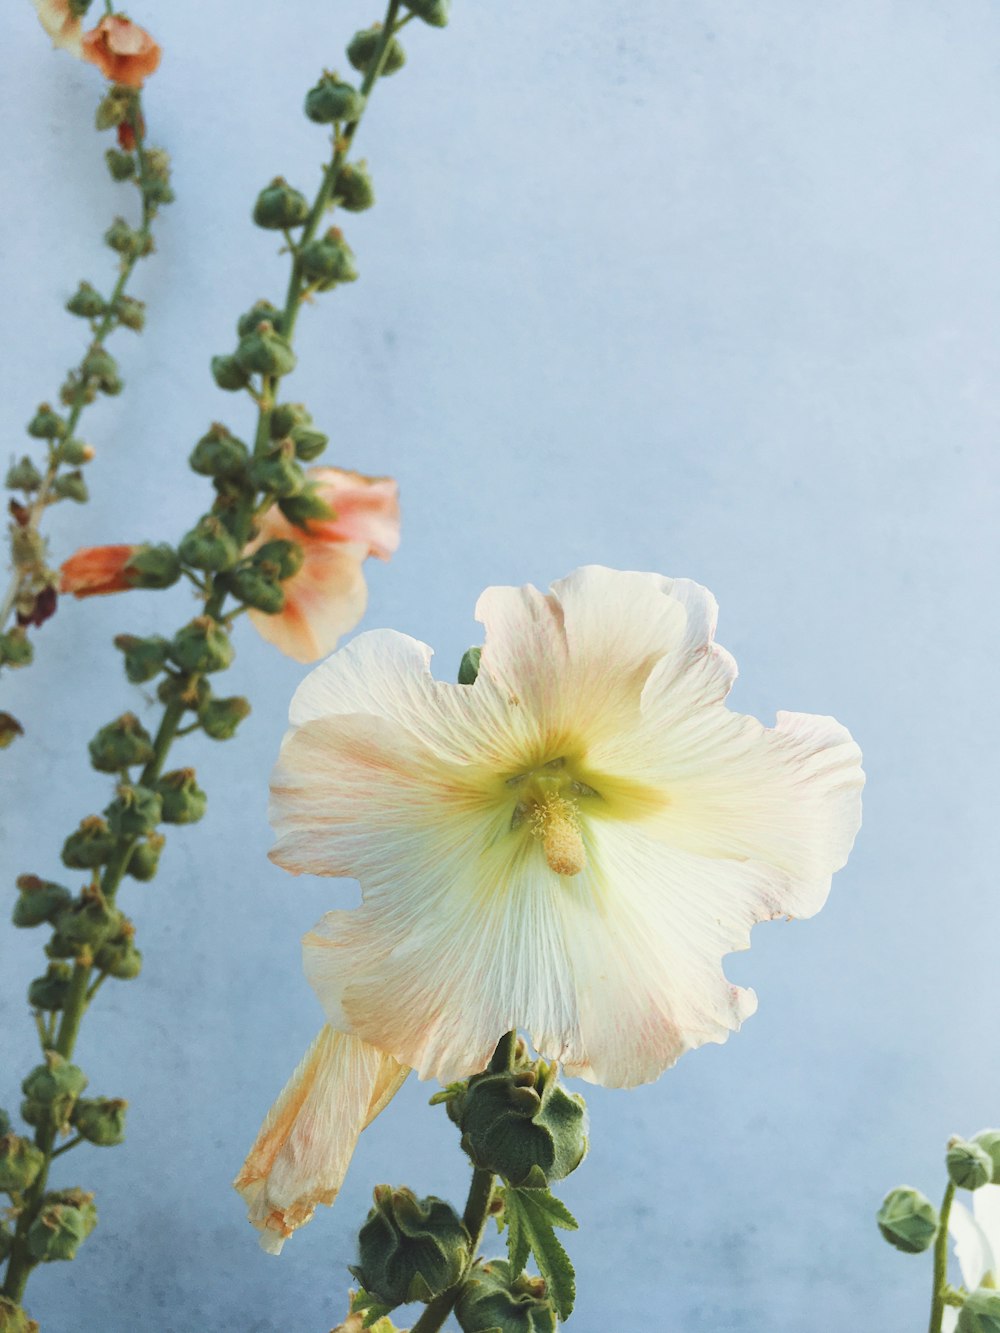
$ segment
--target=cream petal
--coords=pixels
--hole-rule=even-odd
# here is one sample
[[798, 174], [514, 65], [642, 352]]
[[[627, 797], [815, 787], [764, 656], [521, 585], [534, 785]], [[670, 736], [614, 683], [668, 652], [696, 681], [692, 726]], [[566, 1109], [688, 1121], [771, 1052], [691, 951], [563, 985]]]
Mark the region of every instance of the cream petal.
[[978, 1221], [962, 1203], [954, 1201], [949, 1216], [948, 1230], [954, 1241], [955, 1252], [965, 1285], [971, 1290], [977, 1288], [988, 1273], [994, 1270], [995, 1262], [989, 1238]]
[[985, 1185], [973, 1193], [973, 1214], [976, 1222], [986, 1238], [990, 1249], [989, 1271], [993, 1274], [995, 1282], [1000, 1286], [1000, 1185]]
[[299, 663], [310, 663], [332, 652], [341, 636], [353, 628], [363, 616], [367, 602], [367, 588], [361, 568], [367, 549], [354, 543], [329, 543], [305, 538], [299, 533], [305, 557], [301, 570], [284, 584], [286, 599], [282, 612], [271, 615], [252, 609], [249, 614], [256, 629], [266, 640]]
[[68, 0], [33, 0], [39, 19], [55, 47], [66, 50], [72, 55], [80, 57], [82, 53], [82, 27], [81, 20], [73, 15], [69, 8]]
[[247, 1204], [250, 1223], [261, 1231], [260, 1243], [268, 1252], [277, 1253], [294, 1230], [310, 1220], [317, 1204], [332, 1204], [340, 1189], [360, 1134], [390, 1101], [410, 1071], [356, 1037], [323, 1027], [270, 1111], [234, 1185]]
[[945, 1307], [942, 1318], [941, 1327], [941, 1333], [954, 1333], [957, 1328], [958, 1320], [958, 1310], [952, 1307]]

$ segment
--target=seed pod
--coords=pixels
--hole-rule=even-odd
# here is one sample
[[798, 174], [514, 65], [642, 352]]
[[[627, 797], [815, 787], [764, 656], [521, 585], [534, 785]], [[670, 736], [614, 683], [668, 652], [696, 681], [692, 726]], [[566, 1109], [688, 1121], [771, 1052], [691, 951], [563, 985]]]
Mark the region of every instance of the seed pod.
[[117, 773], [128, 767], [147, 764], [153, 757], [152, 739], [135, 715], [129, 712], [124, 714], [114, 722], [102, 727], [90, 742], [88, 747], [92, 766], [102, 772]]
[[58, 884], [45, 881], [34, 875], [21, 875], [17, 881], [19, 896], [14, 908], [12, 917], [14, 926], [25, 928], [34, 927], [46, 922], [51, 923], [73, 900], [69, 890]]
[[430, 26], [443, 27], [447, 25], [450, 11], [450, 0], [403, 0], [407, 8]]
[[133, 297], [126, 295], [118, 296], [112, 308], [113, 313], [119, 325], [136, 332], [141, 332], [145, 324], [145, 303]]
[[234, 538], [219, 517], [210, 513], [201, 518], [196, 526], [181, 539], [178, 549], [181, 561], [195, 568], [211, 572], [217, 572], [228, 568], [239, 559], [240, 549]]
[[[351, 40], [347, 48], [347, 56], [352, 66], [363, 74], [367, 74], [376, 57], [382, 38], [382, 27], [377, 24], [371, 28], [358, 31]], [[403, 67], [406, 59], [404, 50], [397, 37], [393, 36], [388, 43], [388, 48], [382, 61], [381, 77], [389, 76]]]
[[61, 854], [61, 858], [65, 866], [74, 869], [92, 869], [106, 863], [115, 847], [115, 837], [106, 820], [98, 816], [88, 816], [82, 820], [77, 830], [68, 837], [64, 843]]
[[269, 301], [261, 298], [237, 320], [237, 334], [241, 338], [253, 333], [262, 322], [269, 322], [277, 332], [281, 332], [281, 324], [282, 312]]
[[119, 837], [143, 837], [154, 830], [161, 817], [161, 804], [159, 794], [141, 785], [123, 785], [118, 788], [118, 795], [105, 811], [112, 831]]
[[114, 644], [124, 655], [124, 662], [126, 674], [130, 682], [138, 684], [151, 680], [163, 670], [169, 652], [170, 642], [158, 635], [145, 638], [123, 634], [115, 637]]
[[45, 1160], [41, 1151], [27, 1138], [8, 1132], [0, 1137], [0, 1190], [7, 1193], [20, 1192], [29, 1188], [37, 1178]]
[[304, 109], [308, 118], [317, 123], [352, 122], [360, 118], [366, 100], [353, 86], [340, 80], [334, 74], [324, 73], [320, 80], [306, 95]]
[[34, 438], [55, 439], [64, 438], [67, 432], [67, 422], [60, 416], [47, 404], [41, 404], [36, 413], [27, 426], [27, 433]]
[[199, 710], [198, 717], [204, 731], [211, 739], [226, 740], [233, 736], [239, 723], [250, 713], [251, 709], [248, 699], [238, 696], [228, 698], [209, 700], [204, 707]]
[[274, 439], [281, 439], [292, 434], [294, 429], [300, 426], [310, 426], [312, 419], [306, 408], [301, 404], [277, 404], [271, 411], [268, 423], [270, 436]]
[[546, 1299], [546, 1285], [543, 1279], [523, 1274], [512, 1281], [509, 1264], [502, 1260], [476, 1263], [462, 1289], [454, 1311], [463, 1333], [555, 1333], [558, 1325], [555, 1311], [550, 1301]]
[[124, 1141], [125, 1113], [128, 1104], [124, 1099], [81, 1099], [76, 1102], [71, 1118], [72, 1127], [87, 1140], [99, 1146], [116, 1146]]
[[227, 391], [236, 391], [246, 388], [249, 383], [249, 378], [237, 361], [235, 355], [219, 355], [211, 358], [211, 372], [218, 387]]
[[306, 481], [305, 474], [297, 462], [294, 443], [289, 439], [271, 442], [252, 459], [249, 471], [249, 478], [253, 486], [259, 490], [280, 498], [288, 498], [298, 494], [303, 490]]
[[165, 823], [184, 824], [196, 822], [203, 817], [207, 804], [207, 795], [197, 784], [195, 770], [189, 768], [170, 771], [158, 780], [156, 789], [160, 794], [162, 802], [162, 818]]
[[126, 873], [138, 881], [146, 882], [154, 878], [165, 841], [164, 835], [157, 833], [150, 833], [144, 841], [138, 843], [133, 850], [128, 862]]
[[278, 177], [260, 192], [255, 203], [252, 216], [255, 223], [264, 229], [284, 230], [303, 225], [309, 216], [309, 206], [305, 196], [290, 186], [282, 177]]
[[41, 1262], [73, 1259], [82, 1243], [94, 1228], [97, 1221], [97, 1214], [92, 1195], [79, 1190], [69, 1190], [46, 1195], [42, 1206], [28, 1232], [28, 1247], [34, 1259]]
[[128, 180], [136, 175], [136, 162], [133, 155], [115, 148], [109, 148], [104, 155], [111, 177], [118, 182]]
[[235, 354], [236, 362], [245, 373], [285, 376], [295, 369], [296, 357], [288, 342], [277, 333], [268, 321], [262, 321], [256, 330], [244, 336], [240, 341]]
[[350, 212], [362, 212], [373, 206], [375, 202], [374, 188], [366, 163], [362, 161], [355, 164], [345, 164], [338, 175], [335, 190], [335, 198], [342, 208]]
[[22, 1118], [36, 1128], [45, 1125], [61, 1131], [67, 1124], [77, 1097], [86, 1089], [88, 1081], [82, 1070], [54, 1051], [46, 1051], [44, 1063], [34, 1068], [21, 1083], [25, 1098], [21, 1108]]
[[164, 589], [173, 585], [180, 578], [181, 568], [177, 553], [170, 545], [164, 544], [143, 544], [136, 548], [129, 560], [127, 568], [128, 581], [131, 587], [145, 589]]
[[304, 425], [294, 427], [288, 436], [294, 445], [296, 455], [300, 461], [312, 461], [322, 453], [328, 443], [328, 435]]
[[223, 628], [211, 616], [199, 616], [178, 632], [173, 639], [170, 650], [172, 659], [182, 670], [192, 673], [209, 673], [229, 668], [235, 655], [231, 640]]
[[270, 572], [273, 576], [282, 581], [292, 577], [301, 570], [304, 560], [304, 551], [299, 543], [285, 539], [275, 539], [264, 544], [256, 550], [251, 558], [254, 565]]
[[66, 303], [66, 309], [71, 313], [85, 318], [94, 319], [101, 317], [105, 312], [106, 306], [105, 300], [89, 282], [81, 282], [76, 292]]
[[322, 237], [318, 238], [303, 246], [299, 253], [299, 260], [302, 273], [311, 282], [318, 283], [324, 290], [339, 283], [356, 281], [359, 272], [355, 266], [353, 253], [338, 228], [332, 228]]
[[68, 964], [61, 962], [51, 962], [44, 976], [36, 978], [28, 985], [28, 1001], [32, 1008], [49, 1012], [54, 1012], [63, 1009], [69, 992], [72, 970]]

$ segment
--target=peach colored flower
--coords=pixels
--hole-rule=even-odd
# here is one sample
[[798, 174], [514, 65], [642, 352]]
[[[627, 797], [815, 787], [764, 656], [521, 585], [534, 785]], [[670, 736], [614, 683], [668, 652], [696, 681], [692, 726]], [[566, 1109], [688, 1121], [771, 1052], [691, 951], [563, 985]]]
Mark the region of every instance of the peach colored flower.
[[54, 46], [67, 51], [78, 58], [82, 55], [82, 23], [80, 18], [73, 13], [68, 0], [33, 0], [40, 22], [50, 37]]
[[367, 590], [362, 571], [363, 560], [371, 554], [386, 561], [399, 545], [398, 487], [391, 478], [373, 478], [333, 468], [310, 468], [308, 477], [336, 514], [333, 519], [309, 522], [307, 532], [289, 523], [275, 506], [262, 518], [261, 531], [249, 550], [278, 538], [295, 541], [303, 548], [304, 564], [296, 575], [284, 582], [285, 604], [281, 612], [271, 615], [255, 610], [249, 614], [260, 635], [300, 663], [310, 663], [334, 650], [339, 637], [354, 627], [363, 615], [367, 601]]
[[[350, 877], [362, 884], [361, 907], [328, 913], [304, 940], [305, 969], [333, 1029], [363, 1042], [371, 1087], [381, 1058], [447, 1083], [483, 1069], [503, 1032], [525, 1028], [540, 1055], [563, 1063], [567, 1072], [610, 1087], [654, 1080], [690, 1048], [725, 1040], [757, 1006], [754, 994], [727, 981], [722, 956], [748, 947], [753, 923], [780, 917], [807, 917], [820, 910], [860, 825], [861, 751], [833, 718], [780, 712], [772, 729], [725, 706], [737, 667], [714, 639], [717, 608], [710, 592], [691, 582], [588, 566], [555, 585], [547, 596], [532, 587], [487, 589], [476, 610], [486, 629], [478, 678], [471, 686], [433, 680], [428, 647], [391, 630], [363, 634], [311, 673], [297, 690], [272, 784], [273, 860], [292, 872]], [[342, 1089], [332, 1074], [324, 1103], [338, 1183], [356, 1141], [365, 1091]], [[286, 1194], [308, 1186], [306, 1172], [281, 1178]], [[304, 1133], [317, 1153], [315, 1113]], [[288, 1110], [295, 1080], [278, 1104]]]
[[80, 549], [61, 565], [60, 592], [73, 594], [79, 598], [128, 590], [134, 585], [129, 576], [129, 564], [135, 553], [141, 548], [135, 545], [122, 544]]
[[122, 15], [105, 15], [95, 28], [85, 33], [82, 38], [82, 57], [99, 68], [106, 78], [113, 82], [135, 88], [141, 88], [146, 78], [158, 68], [162, 50], [148, 32]]

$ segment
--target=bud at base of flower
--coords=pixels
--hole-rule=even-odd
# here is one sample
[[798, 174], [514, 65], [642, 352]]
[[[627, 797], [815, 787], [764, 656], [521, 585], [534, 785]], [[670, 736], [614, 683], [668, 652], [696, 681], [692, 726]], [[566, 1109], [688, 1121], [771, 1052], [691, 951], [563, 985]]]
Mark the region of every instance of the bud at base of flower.
[[54, 478], [52, 485], [52, 494], [59, 499], [68, 499], [78, 503], [86, 503], [89, 497], [89, 492], [85, 480], [79, 471], [75, 470], [67, 473], [61, 473]]
[[142, 589], [164, 589], [173, 585], [181, 575], [180, 561], [175, 550], [167, 544], [143, 544], [134, 549], [126, 568], [126, 575], [130, 587]]
[[992, 1181], [992, 1156], [978, 1143], [954, 1137], [949, 1143], [946, 1155], [946, 1166], [950, 1180], [958, 1187], [973, 1191]]
[[211, 699], [210, 683], [198, 676], [177, 675], [168, 671], [157, 687], [157, 696], [160, 702], [166, 705], [177, 703], [185, 710], [198, 711]]
[[308, 531], [310, 520], [324, 521], [335, 517], [332, 506], [322, 496], [314, 484], [308, 482], [301, 492], [295, 496], [279, 499], [278, 506], [281, 512], [288, 521], [295, 526]]
[[307, 426], [303, 425], [294, 427], [287, 436], [293, 443], [296, 455], [299, 460], [308, 462], [312, 461], [320, 455], [326, 447], [330, 438], [324, 433]]
[[482, 650], [481, 645], [468, 648], [463, 656], [459, 667], [457, 679], [459, 684], [468, 685], [474, 684], [478, 675]]
[[427, 1302], [451, 1287], [460, 1279], [469, 1258], [469, 1235], [454, 1209], [446, 1202], [433, 1196], [419, 1200], [410, 1189], [393, 1189], [386, 1185], [375, 1187], [373, 1206], [359, 1234], [359, 1264], [351, 1269], [364, 1288], [389, 1309], [414, 1301]]
[[980, 1287], [968, 1297], [959, 1314], [957, 1325], [958, 1333], [1000, 1333], [1000, 1291]]
[[42, 477], [32, 461], [28, 456], [24, 456], [19, 460], [11, 465], [6, 475], [5, 482], [6, 488], [10, 490], [19, 490], [29, 493], [37, 491], [42, 482]]
[[115, 181], [122, 182], [134, 177], [136, 173], [136, 162], [134, 156], [117, 148], [112, 147], [105, 151], [105, 158], [110, 175]]
[[301, 570], [304, 560], [304, 553], [300, 544], [286, 539], [275, 539], [264, 544], [255, 551], [252, 557], [253, 564], [281, 581], [291, 578]]
[[[23, 1309], [13, 1301], [4, 1296], [0, 1295], [0, 1333], [40, 1333], [40, 1326], [35, 1320], [31, 1319]], [[6, 1256], [0, 1255], [0, 1260]]]
[[555, 1310], [545, 1296], [546, 1286], [544, 1280], [526, 1275], [511, 1280], [510, 1266], [504, 1259], [478, 1263], [463, 1286], [456, 1305], [455, 1314], [463, 1333], [556, 1333], [557, 1319]]
[[887, 1194], [879, 1210], [876, 1219], [880, 1232], [886, 1241], [904, 1253], [920, 1253], [931, 1247], [937, 1237], [940, 1221], [937, 1210], [927, 1197], [911, 1187], [898, 1187]]
[[92, 1195], [79, 1190], [66, 1190], [45, 1195], [43, 1205], [28, 1232], [28, 1247], [34, 1259], [39, 1262], [48, 1262], [73, 1259], [82, 1243], [96, 1226], [97, 1214]]

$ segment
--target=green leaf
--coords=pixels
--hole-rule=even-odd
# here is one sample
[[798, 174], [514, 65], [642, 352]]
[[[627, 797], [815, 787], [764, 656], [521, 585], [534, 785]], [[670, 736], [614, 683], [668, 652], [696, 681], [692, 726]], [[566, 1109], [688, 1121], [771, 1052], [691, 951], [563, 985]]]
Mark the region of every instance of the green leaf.
[[377, 1333], [390, 1333], [393, 1327], [387, 1319], [385, 1324], [380, 1326], [380, 1322], [390, 1313], [392, 1308], [381, 1303], [362, 1288], [355, 1293], [351, 1292], [350, 1305], [350, 1312], [363, 1314], [363, 1329], [375, 1329]]
[[576, 1229], [578, 1224], [565, 1205], [547, 1190], [508, 1186], [504, 1191], [504, 1214], [507, 1226], [508, 1255], [513, 1276], [519, 1275], [523, 1271], [529, 1255], [533, 1255], [539, 1271], [546, 1281], [549, 1295], [561, 1320], [566, 1321], [572, 1312], [575, 1298], [575, 1273], [569, 1258], [555, 1234], [554, 1228]]

